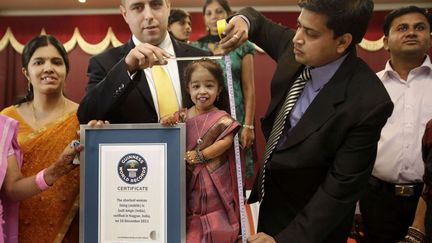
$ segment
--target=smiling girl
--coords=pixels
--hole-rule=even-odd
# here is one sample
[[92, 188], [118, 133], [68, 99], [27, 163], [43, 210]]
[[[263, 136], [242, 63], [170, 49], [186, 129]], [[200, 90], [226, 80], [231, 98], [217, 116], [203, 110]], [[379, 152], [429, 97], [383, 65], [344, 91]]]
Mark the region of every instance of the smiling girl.
[[239, 124], [223, 109], [228, 109], [228, 98], [224, 83], [223, 72], [218, 63], [208, 59], [201, 59], [190, 64], [185, 72], [187, 83], [187, 91], [190, 96], [186, 100], [187, 110], [181, 110], [173, 115], [161, 118], [161, 124], [174, 124], [178, 122], [186, 122], [187, 138], [187, 151], [185, 157], [187, 165], [187, 243], [202, 242], [235, 242], [239, 231], [239, 209], [234, 160], [232, 158], [233, 137], [239, 128]]

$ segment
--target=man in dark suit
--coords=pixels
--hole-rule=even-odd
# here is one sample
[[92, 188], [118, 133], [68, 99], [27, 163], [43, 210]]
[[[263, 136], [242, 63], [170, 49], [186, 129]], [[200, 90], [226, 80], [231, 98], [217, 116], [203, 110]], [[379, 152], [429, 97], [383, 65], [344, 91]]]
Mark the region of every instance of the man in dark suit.
[[167, 28], [170, 6], [170, 0], [122, 0], [120, 7], [121, 12], [133, 35], [127, 43], [117, 48], [113, 48], [91, 58], [88, 67], [88, 74], [89, 78], [86, 95], [81, 102], [78, 111], [78, 116], [80, 123], [87, 123], [91, 120], [107, 120], [112, 123], [154, 123], [159, 122], [160, 115], [156, 85], [150, 68], [156, 64], [163, 64], [165, 70], [171, 79], [178, 107], [182, 106], [182, 97], [185, 93], [185, 85], [183, 81], [183, 70], [188, 63], [183, 61], [177, 62], [166, 58], [175, 57], [207, 56], [209, 53], [177, 41], [168, 34]]
[[[373, 0], [304, 0], [299, 2], [301, 12], [297, 22], [297, 31], [279, 25], [267, 19], [252, 8], [243, 9], [229, 21], [221, 43], [222, 48], [229, 51], [248, 39], [264, 49], [278, 64], [271, 83], [271, 99], [267, 112], [262, 120], [262, 130], [267, 140], [266, 151], [271, 150], [269, 158], [261, 170], [249, 200], [250, 202], [261, 201], [258, 223], [258, 233], [249, 237], [248, 242], [314, 243], [319, 242], [339, 243], [346, 242], [353, 220], [356, 202], [365, 189], [372, 170], [381, 129], [392, 112], [393, 105], [389, 96], [382, 84], [373, 71], [356, 54], [355, 44], [361, 41], [366, 31], [373, 9]], [[273, 134], [279, 126], [279, 116], [284, 110], [291, 95], [287, 95], [296, 84], [300, 74], [311, 68], [311, 79], [302, 74], [302, 79], [307, 81], [293, 108], [286, 117], [285, 125], [272, 151], [270, 145], [274, 138]]]

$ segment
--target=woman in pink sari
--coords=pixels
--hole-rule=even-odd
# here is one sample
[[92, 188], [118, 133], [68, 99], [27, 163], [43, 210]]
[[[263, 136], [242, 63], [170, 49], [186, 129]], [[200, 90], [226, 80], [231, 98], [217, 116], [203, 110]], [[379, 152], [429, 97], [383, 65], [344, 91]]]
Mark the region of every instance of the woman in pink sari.
[[18, 201], [32, 196], [40, 192], [49, 188], [57, 179], [73, 170], [77, 165], [72, 164], [75, 155], [83, 149], [82, 145], [74, 147], [70, 146], [66, 147], [58, 159], [48, 167], [35, 175], [24, 178], [20, 172], [20, 168], [23, 156], [18, 144], [17, 139], [18, 122], [6, 116], [0, 115], [0, 186], [1, 190], [0, 197], [0, 243], [14, 243], [18, 242]]
[[239, 232], [239, 215], [238, 194], [236, 190], [236, 179], [232, 151], [233, 138], [240, 126], [224, 109], [228, 108], [227, 94], [224, 88], [224, 78], [222, 68], [215, 62], [208, 59], [203, 59], [191, 63], [185, 71], [187, 83], [187, 91], [190, 96], [185, 99], [186, 105], [189, 109], [179, 111], [173, 115], [162, 118], [160, 123], [167, 124], [173, 124], [179, 122], [186, 122], [187, 138], [187, 151], [186, 155], [187, 169], [187, 243], [213, 243], [235, 242]]

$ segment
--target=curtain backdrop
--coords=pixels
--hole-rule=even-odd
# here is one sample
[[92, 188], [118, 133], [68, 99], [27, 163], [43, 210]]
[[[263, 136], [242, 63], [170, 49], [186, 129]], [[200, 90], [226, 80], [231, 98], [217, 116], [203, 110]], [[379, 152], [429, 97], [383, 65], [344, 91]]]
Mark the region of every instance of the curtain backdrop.
[[[42, 32], [54, 35], [67, 46], [70, 60], [70, 70], [66, 85], [66, 96], [79, 103], [85, 92], [87, 80], [86, 76], [88, 60], [93, 54], [110, 47], [126, 42], [130, 37], [129, 28], [120, 15], [85, 15], [83, 16], [0, 16], [0, 110], [12, 104], [18, 96], [25, 94], [27, 83], [21, 71], [21, 57], [20, 53], [24, 44], [34, 36]], [[269, 82], [276, 65], [265, 53], [258, 53], [254, 58], [256, 90], [260, 92], [257, 96], [256, 121], [257, 145], [258, 159], [262, 155], [265, 143], [260, 129], [259, 118], [263, 116], [269, 100]], [[382, 32], [381, 28], [386, 11], [375, 12], [362, 45], [357, 48], [359, 54], [371, 67], [375, 71], [381, 70], [389, 56], [387, 52], [382, 49]], [[264, 12], [266, 16], [283, 25], [295, 27], [298, 13], [290, 12]], [[191, 13], [193, 25], [193, 31], [191, 37], [192, 41], [206, 34], [202, 13]]]
[[[120, 15], [94, 15], [72, 16], [0, 16], [0, 109], [12, 104], [17, 97], [25, 93], [27, 84], [21, 72], [21, 58], [20, 54], [25, 43], [34, 36], [43, 33], [52, 34], [64, 43], [69, 53], [71, 68], [67, 81], [66, 94], [78, 103], [84, 95], [87, 80], [86, 75], [88, 59], [94, 54], [127, 41], [131, 36], [127, 25]], [[359, 47], [359, 53], [371, 66], [375, 71], [382, 68], [386, 59], [388, 58], [388, 54], [380, 48], [382, 45], [380, 40], [382, 36], [381, 27], [386, 11], [377, 11], [374, 15], [364, 41], [363, 47]], [[266, 16], [281, 24], [294, 28], [299, 13], [291, 12], [264, 12]], [[192, 42], [205, 34], [205, 28], [202, 13], [191, 13], [193, 25], [193, 31], [191, 37]], [[258, 55], [255, 59], [257, 77], [264, 72], [270, 79], [271, 72], [267, 68], [264, 70], [260, 69], [262, 60], [269, 57], [265, 55]], [[267, 82], [260, 78], [256, 77], [258, 87]], [[257, 104], [266, 105], [258, 100]], [[375, 49], [379, 51], [370, 51]]]

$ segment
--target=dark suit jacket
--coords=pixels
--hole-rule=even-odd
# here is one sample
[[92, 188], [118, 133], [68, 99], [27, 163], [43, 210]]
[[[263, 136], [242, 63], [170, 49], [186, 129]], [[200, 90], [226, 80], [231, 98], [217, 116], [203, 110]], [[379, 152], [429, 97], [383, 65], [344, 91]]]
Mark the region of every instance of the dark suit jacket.
[[[266, 171], [265, 196], [260, 208], [258, 229], [274, 237], [277, 242], [289, 243], [346, 242], [348, 233], [351, 226], [356, 202], [365, 188], [373, 167], [381, 129], [392, 112], [393, 105], [389, 96], [381, 82], [372, 70], [352, 50], [331, 79], [322, 89], [310, 105], [298, 123], [290, 132], [285, 143], [273, 154]], [[276, 116], [289, 89], [304, 67], [295, 61], [292, 38], [296, 32], [272, 22], [253, 9], [248, 8], [238, 12], [250, 20], [250, 40], [265, 50], [278, 64], [271, 83], [271, 100], [267, 111], [262, 120], [262, 128], [264, 135], [268, 139]], [[254, 187], [250, 201], [257, 200], [258, 188]]]
[[[110, 49], [91, 58], [89, 62], [88, 73], [89, 78], [86, 95], [81, 102], [78, 111], [78, 117], [81, 124], [86, 123], [91, 120], [107, 120], [111, 123], [154, 123], [159, 122], [149, 87], [144, 72], [139, 70], [132, 81], [129, 77], [124, 59], [131, 49], [135, 47], [131, 38], [127, 43], [119, 47]], [[210, 53], [177, 41], [171, 38], [176, 56], [180, 57], [199, 56], [208, 56]], [[183, 77], [183, 71], [189, 62], [181, 61], [178, 64], [181, 88], [183, 96], [185, 95], [185, 81]]]

